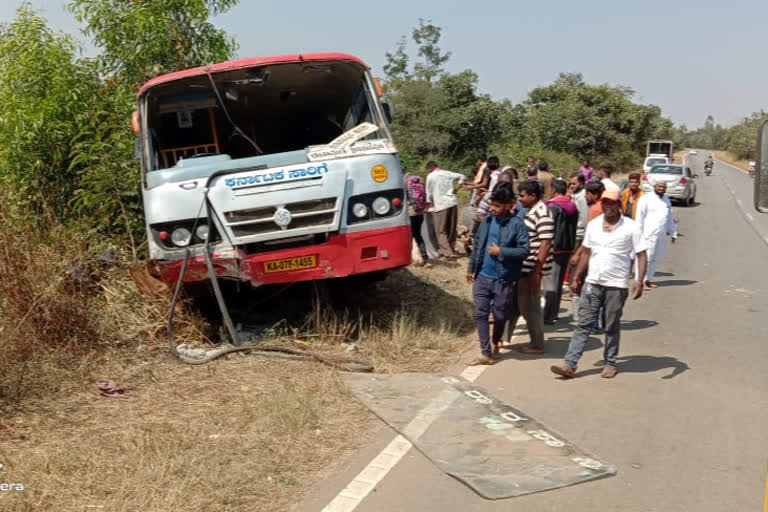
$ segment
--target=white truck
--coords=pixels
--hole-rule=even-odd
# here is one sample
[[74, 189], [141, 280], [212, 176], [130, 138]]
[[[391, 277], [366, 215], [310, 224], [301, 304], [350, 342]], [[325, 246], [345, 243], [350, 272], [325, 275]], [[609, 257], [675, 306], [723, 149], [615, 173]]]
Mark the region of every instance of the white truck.
[[654, 165], [658, 165], [672, 163], [673, 155], [673, 142], [669, 140], [651, 140], [647, 142], [646, 157], [643, 166], [644, 173], [648, 173]]

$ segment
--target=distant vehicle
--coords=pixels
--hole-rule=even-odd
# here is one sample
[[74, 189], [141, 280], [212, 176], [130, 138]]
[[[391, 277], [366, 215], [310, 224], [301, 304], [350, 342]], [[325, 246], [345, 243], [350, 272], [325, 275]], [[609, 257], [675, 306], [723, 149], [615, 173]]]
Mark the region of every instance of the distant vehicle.
[[669, 158], [663, 155], [649, 155], [645, 160], [643, 166], [643, 170], [646, 174], [650, 171], [653, 166], [658, 165], [669, 164], [670, 162]]
[[689, 154], [693, 155], [697, 155], [697, 151], [693, 149], [691, 149], [690, 151], [689, 149]]
[[708, 177], [710, 175], [713, 169], [714, 164], [714, 160], [711, 154], [707, 159], [704, 164], [705, 173]]
[[749, 161], [748, 166], [748, 171], [750, 175], [750, 177], [754, 177], [756, 169], [756, 161]]
[[666, 156], [669, 162], [671, 162], [673, 158], [673, 142], [669, 140], [651, 140], [647, 142], [647, 146], [646, 157], [657, 156]]
[[663, 164], [659, 165], [655, 165], [643, 176], [642, 189], [646, 192], [652, 192], [655, 184], [661, 181], [667, 182], [667, 196], [674, 201], [679, 201], [688, 206], [695, 204], [696, 190], [697, 189], [695, 180], [696, 176], [689, 167], [675, 164]]

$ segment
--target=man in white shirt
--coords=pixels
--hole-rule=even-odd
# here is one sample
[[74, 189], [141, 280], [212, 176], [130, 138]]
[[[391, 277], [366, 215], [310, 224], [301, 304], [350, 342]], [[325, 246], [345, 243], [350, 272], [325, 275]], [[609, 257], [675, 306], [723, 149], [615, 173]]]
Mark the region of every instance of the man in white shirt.
[[613, 172], [613, 168], [608, 165], [604, 165], [598, 168], [598, 177], [603, 184], [606, 190], [618, 190], [620, 189], [619, 185], [612, 181], [611, 176]]
[[671, 236], [673, 245], [678, 237], [677, 226], [672, 215], [671, 202], [665, 194], [667, 186], [665, 182], [659, 182], [654, 185], [654, 193], [644, 195], [639, 199], [635, 218], [643, 235], [648, 252], [648, 266], [645, 281], [645, 290], [651, 289], [658, 286], [651, 282], [654, 276], [658, 265], [665, 255], [668, 248], [668, 236]]
[[[577, 294], [581, 291], [576, 329], [571, 338], [564, 365], [550, 367], [553, 373], [566, 378], [574, 378], [578, 362], [582, 355], [593, 325], [601, 308], [605, 309], [605, 333], [603, 378], [614, 378], [617, 372], [616, 368], [620, 337], [620, 322], [625, 302], [629, 294], [627, 277], [630, 273], [633, 260], [637, 259], [639, 280], [634, 285], [633, 299], [639, 299], [644, 289], [642, 278], [645, 274], [647, 262], [646, 247], [639, 227], [632, 219], [622, 216], [618, 190], [605, 190], [601, 200], [604, 213], [588, 223], [582, 246], [582, 253], [575, 275], [570, 279], [571, 293]], [[582, 276], [589, 267], [584, 289], [580, 290]]]
[[440, 169], [436, 161], [429, 161], [426, 167], [429, 173], [426, 180], [426, 196], [428, 208], [432, 213], [439, 246], [439, 254], [441, 259], [454, 259], [458, 257], [454, 248], [457, 237], [458, 211], [458, 201], [455, 194], [457, 187], [456, 183], [463, 184], [466, 178], [461, 174]]

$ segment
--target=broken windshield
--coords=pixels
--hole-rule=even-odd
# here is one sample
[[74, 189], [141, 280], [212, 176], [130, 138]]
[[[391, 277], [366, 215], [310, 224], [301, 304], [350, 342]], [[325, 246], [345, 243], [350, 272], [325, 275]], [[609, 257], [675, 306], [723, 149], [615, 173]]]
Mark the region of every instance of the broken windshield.
[[302, 150], [310, 146], [327, 144], [362, 123], [371, 123], [379, 129], [365, 135], [365, 139], [386, 138], [389, 134], [380, 115], [364, 68], [355, 62], [335, 61], [324, 63], [290, 63], [248, 68], [212, 74], [216, 89], [212, 87], [210, 78], [205, 74], [154, 86], [146, 96], [147, 154], [150, 160], [149, 171], [175, 167], [181, 160], [216, 155], [227, 155], [232, 159]]

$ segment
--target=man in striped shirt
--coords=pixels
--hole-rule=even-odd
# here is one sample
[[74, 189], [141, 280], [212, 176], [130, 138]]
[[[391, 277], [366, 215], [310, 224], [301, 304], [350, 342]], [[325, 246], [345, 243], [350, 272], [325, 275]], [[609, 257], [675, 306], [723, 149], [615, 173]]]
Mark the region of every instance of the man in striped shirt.
[[513, 330], [521, 314], [526, 321], [530, 337], [530, 344], [519, 348], [518, 351], [525, 354], [541, 354], [545, 352], [544, 346], [543, 321], [540, 290], [542, 277], [551, 273], [552, 265], [552, 255], [551, 246], [554, 235], [554, 223], [549, 209], [542, 199], [542, 191], [536, 181], [526, 181], [519, 184], [519, 201], [528, 210], [524, 220], [529, 236], [529, 255], [523, 263], [522, 272], [517, 289], [516, 311], [512, 314], [507, 327], [507, 340], [511, 338]]

